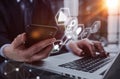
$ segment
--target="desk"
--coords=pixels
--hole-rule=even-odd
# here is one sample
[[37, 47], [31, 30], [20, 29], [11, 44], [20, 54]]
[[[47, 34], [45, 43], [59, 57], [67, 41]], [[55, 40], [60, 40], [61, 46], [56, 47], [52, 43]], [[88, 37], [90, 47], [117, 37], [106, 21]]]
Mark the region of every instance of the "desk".
[[15, 61], [6, 60], [0, 64], [0, 73], [1, 73], [0, 77], [1, 75], [0, 79], [2, 79], [3, 76], [3, 79], [71, 79], [60, 75], [59, 75], [45, 71], [32, 68], [25, 66], [25, 63], [15, 62], [17, 61]]

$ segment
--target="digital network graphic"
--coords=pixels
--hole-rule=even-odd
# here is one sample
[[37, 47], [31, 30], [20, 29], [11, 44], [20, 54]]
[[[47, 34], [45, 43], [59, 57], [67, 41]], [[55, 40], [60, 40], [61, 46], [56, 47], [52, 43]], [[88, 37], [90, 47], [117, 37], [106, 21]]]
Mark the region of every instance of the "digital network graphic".
[[78, 23], [78, 19], [77, 17], [69, 16], [71, 15], [70, 12], [69, 8], [60, 8], [60, 9], [57, 13], [55, 17], [55, 20], [58, 27], [64, 27], [65, 31], [64, 30], [64, 34], [61, 39], [56, 41], [54, 44], [54, 48], [52, 52], [53, 53], [55, 53], [61, 50], [62, 46], [63, 46], [70, 40], [77, 41], [75, 40], [87, 38], [91, 35], [90, 34], [96, 33], [99, 29], [101, 25], [101, 22], [100, 21], [96, 21], [89, 27], [85, 28], [84, 24], [80, 24]]
[[[101, 25], [101, 22], [100, 21], [96, 21], [89, 27], [85, 28], [84, 24], [79, 24], [78, 21], [77, 17], [70, 16], [70, 13], [69, 8], [60, 8], [56, 15], [55, 16], [55, 20], [58, 27], [64, 27], [65, 31], [64, 29], [64, 34], [61, 39], [57, 40], [53, 45], [54, 45], [53, 51], [52, 49], [51, 53], [55, 53], [61, 50], [61, 48], [65, 45], [71, 40], [75, 41], [81, 39], [87, 38], [91, 35], [90, 34], [96, 33], [99, 29]], [[12, 74], [10, 73], [16, 72], [16, 78], [17, 79], [30, 79], [30, 74], [35, 70], [30, 68], [28, 69], [24, 69], [23, 66], [27, 63], [18, 64], [18, 66], [14, 66], [14, 65], [10, 63], [6, 66], [9, 66], [10, 69], [3, 69], [2, 71], [4, 70], [3, 74], [6, 76], [8, 76]], [[45, 72], [40, 72], [42, 73], [33, 73], [35, 74], [35, 78], [32, 79], [40, 79], [40, 76]], [[7, 59], [6, 61], [5, 59], [5, 63], [8, 63]], [[20, 78], [17, 78], [18, 76], [19, 75]], [[24, 73], [28, 73], [27, 75]], [[22, 68], [22, 72], [21, 70]]]
[[0, 70], [5, 77], [5, 78], [10, 79], [41, 79], [41, 75], [45, 74], [45, 71], [34, 72], [37, 70], [33, 68], [31, 68], [26, 66], [26, 63], [17, 62], [9, 60], [5, 60], [3, 64], [4, 65], [2, 69], [1, 67]]

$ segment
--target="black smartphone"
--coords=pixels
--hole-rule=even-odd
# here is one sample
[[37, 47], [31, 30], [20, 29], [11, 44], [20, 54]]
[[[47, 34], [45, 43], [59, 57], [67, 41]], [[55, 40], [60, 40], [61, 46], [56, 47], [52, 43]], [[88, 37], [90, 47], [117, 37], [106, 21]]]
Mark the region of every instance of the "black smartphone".
[[58, 29], [56, 28], [58, 27], [52, 26], [40, 25], [32, 24], [30, 26], [29, 24], [26, 28], [26, 38], [25, 47], [29, 47], [34, 44], [43, 40], [47, 39], [54, 38], [56, 34]]

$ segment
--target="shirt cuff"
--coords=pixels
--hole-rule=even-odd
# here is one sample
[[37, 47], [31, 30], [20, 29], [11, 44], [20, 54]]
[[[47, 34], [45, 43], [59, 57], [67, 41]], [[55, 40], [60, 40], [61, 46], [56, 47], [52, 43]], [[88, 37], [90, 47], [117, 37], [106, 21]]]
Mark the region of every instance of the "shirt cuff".
[[4, 44], [0, 49], [0, 56], [1, 56], [5, 58], [7, 57], [5, 56], [3, 50], [5, 47], [11, 45], [9, 44]]
[[70, 47], [69, 48], [69, 43], [73, 40], [68, 41], [65, 45], [67, 47], [65, 48], [69, 51], [72, 51]]

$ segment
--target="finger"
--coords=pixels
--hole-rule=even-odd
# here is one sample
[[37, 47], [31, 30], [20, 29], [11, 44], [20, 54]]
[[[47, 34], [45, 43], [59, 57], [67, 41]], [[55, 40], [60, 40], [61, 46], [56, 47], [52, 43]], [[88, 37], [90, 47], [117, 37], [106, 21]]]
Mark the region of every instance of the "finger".
[[[88, 56], [90, 56], [95, 57], [96, 55], [95, 48], [93, 44], [90, 40], [88, 41], [89, 40], [84, 40], [82, 45], [84, 46], [79, 45], [82, 44], [78, 42], [78, 45], [82, 47], [82, 49], [85, 54], [83, 55]], [[90, 42], [89, 43], [89, 41], [90, 41]]]
[[56, 41], [56, 39], [54, 38], [50, 38], [52, 39], [48, 39], [40, 42], [34, 45], [29, 48], [28, 48], [26, 52], [32, 55], [40, 51], [49, 45], [54, 44], [52, 43]]
[[38, 61], [45, 58], [49, 56], [51, 50], [52, 50], [53, 47], [54, 46], [50, 45], [48, 46], [45, 48], [43, 48], [45, 49], [41, 51], [34, 55], [30, 58], [30, 62], [37, 61]]
[[95, 57], [96, 55], [95, 49], [93, 45], [91, 44], [86, 44], [86, 49], [83, 51], [85, 51], [85, 55], [88, 56]]
[[106, 57], [108, 55], [104, 49], [101, 43], [97, 41], [94, 41], [94, 45], [96, 49], [96, 51], [100, 53], [100, 56]]
[[26, 38], [26, 33], [24, 33], [23, 32], [22, 37], [23, 44], [25, 44]]
[[77, 44], [78, 43], [70, 42], [69, 45], [70, 49], [72, 50], [75, 55], [81, 56], [83, 51], [81, 51], [83, 50], [79, 48]]
[[16, 48], [23, 44], [25, 39], [25, 33], [18, 35], [14, 40], [12, 43], [12, 44], [14, 47], [15, 48]]
[[91, 45], [90, 52], [93, 58], [94, 57], [96, 56], [96, 52], [95, 48], [93, 44], [89, 44]]

